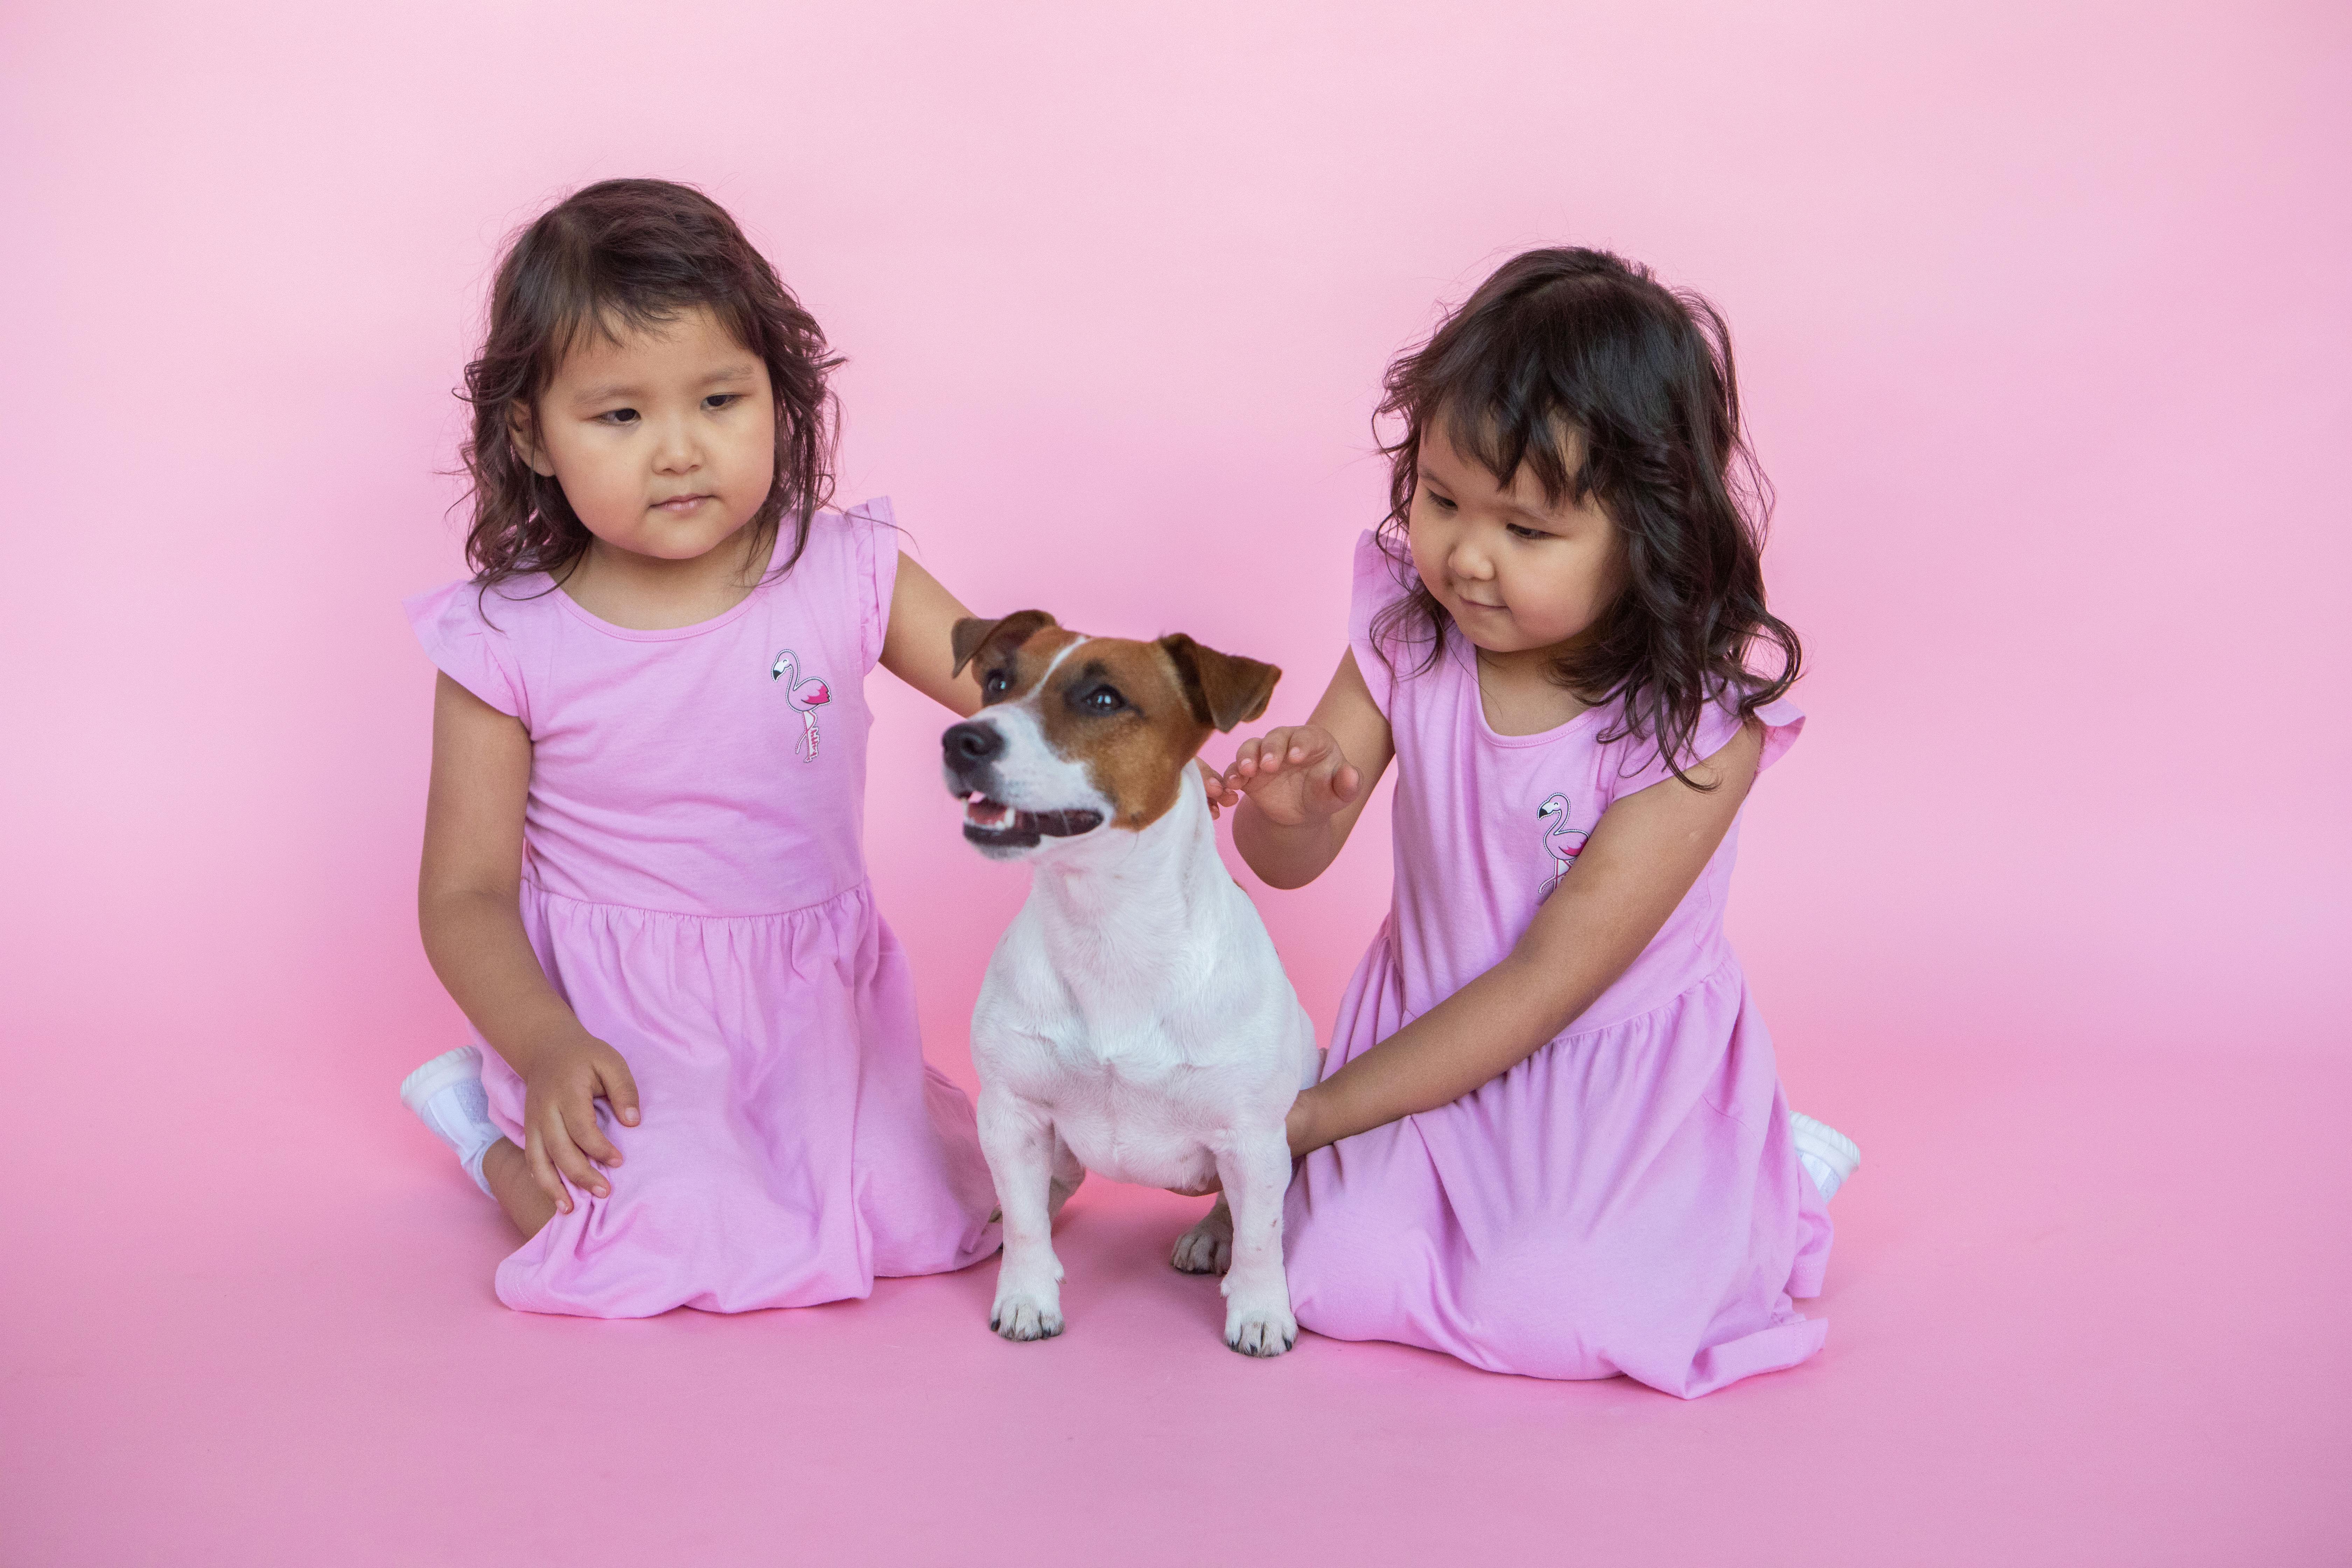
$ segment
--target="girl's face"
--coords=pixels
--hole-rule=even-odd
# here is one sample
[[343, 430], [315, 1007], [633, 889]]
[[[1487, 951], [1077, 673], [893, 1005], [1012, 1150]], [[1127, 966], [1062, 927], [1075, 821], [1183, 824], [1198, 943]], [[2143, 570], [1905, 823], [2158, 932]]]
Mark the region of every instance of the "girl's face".
[[616, 342], [595, 335], [571, 352], [532, 410], [518, 410], [513, 430], [517, 448], [538, 473], [556, 478], [575, 513], [601, 543], [643, 556], [679, 562], [702, 556], [739, 532], [764, 504], [775, 477], [775, 407], [767, 367], [706, 310], [697, 309], [644, 330], [621, 331]]
[[[1551, 504], [1529, 465], [1521, 465], [1508, 488], [1501, 487], [1491, 471], [1456, 448], [1439, 421], [1434, 421], [1418, 447], [1418, 483], [1408, 514], [1410, 545], [1420, 578], [1474, 646], [1499, 655], [1554, 650], [1590, 631], [1613, 602], [1627, 581], [1622, 545], [1614, 524], [1593, 499]], [[1572, 436], [1566, 456], [1571, 465], [1581, 464], [1581, 441]]]

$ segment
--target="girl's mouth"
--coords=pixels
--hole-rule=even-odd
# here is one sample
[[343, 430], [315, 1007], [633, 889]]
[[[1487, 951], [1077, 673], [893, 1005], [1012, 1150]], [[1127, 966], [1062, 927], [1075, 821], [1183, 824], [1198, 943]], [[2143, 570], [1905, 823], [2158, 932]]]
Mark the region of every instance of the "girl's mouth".
[[698, 494], [675, 498], [655, 504], [654, 509], [675, 514], [682, 514], [692, 510], [713, 498]]

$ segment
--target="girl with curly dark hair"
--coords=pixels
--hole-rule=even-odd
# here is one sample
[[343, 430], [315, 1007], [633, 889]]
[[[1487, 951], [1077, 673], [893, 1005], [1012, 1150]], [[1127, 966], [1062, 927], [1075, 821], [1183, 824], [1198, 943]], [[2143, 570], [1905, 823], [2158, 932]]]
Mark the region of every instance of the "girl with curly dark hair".
[[[1220, 792], [1244, 857], [1274, 887], [1309, 882], [1340, 852], [1376, 782], [1394, 760], [1394, 907], [1349, 988], [1324, 1078], [1293, 1106], [1287, 1268], [1298, 1321], [1328, 1336], [1412, 1342], [1496, 1370], [1568, 1379], [1626, 1374], [1685, 1397], [1810, 1357], [1826, 1331], [1790, 1302], [1817, 1293], [1832, 1237], [1824, 1201], [1860, 1157], [1848, 1140], [1786, 1108], [1769, 1037], [1721, 927], [1739, 812], [1754, 778], [1795, 740], [1802, 718], [1785, 698], [1800, 667], [1796, 635], [1767, 609], [1759, 562], [1766, 492], [1743, 444], [1728, 334], [1714, 308], [1605, 252], [1549, 248], [1512, 259], [1388, 374], [1381, 416], [1392, 477], [1390, 515], [1357, 548], [1349, 647], [1310, 722], [1244, 742]], [[1177, 1247], [1179, 1266], [1213, 1263], [1230, 1224], [1221, 1205]]]
[[409, 601], [412, 624], [440, 671], [419, 912], [427, 954], [478, 1037], [413, 1073], [402, 1092], [525, 1237], [496, 1272], [499, 1297], [517, 1309], [608, 1317], [653, 1315], [681, 1304], [730, 1311], [866, 1296], [875, 1277], [958, 1269], [996, 1248], [992, 1195], [968, 1100], [923, 1063], [906, 959], [875, 909], [861, 854], [866, 672], [877, 663], [963, 716], [980, 705], [972, 678], [953, 671], [950, 630], [964, 606], [898, 550], [887, 501], [830, 510], [833, 355], [820, 329], [725, 211], [698, 192], [660, 180], [611, 180], [576, 193], [521, 231], [497, 268], [482, 352], [468, 368], [471, 578]]

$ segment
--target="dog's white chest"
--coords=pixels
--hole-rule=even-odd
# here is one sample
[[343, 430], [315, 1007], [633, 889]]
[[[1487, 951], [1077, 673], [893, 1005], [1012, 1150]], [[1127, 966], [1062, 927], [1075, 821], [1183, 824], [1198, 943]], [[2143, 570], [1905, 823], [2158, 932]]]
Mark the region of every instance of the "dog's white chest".
[[1047, 1112], [1060, 1136], [1087, 1168], [1117, 1180], [1165, 1187], [1200, 1189], [1214, 1173], [1217, 1150], [1231, 1147], [1235, 1135], [1279, 1117], [1296, 1086], [1277, 1089], [1264, 1072], [1236, 1072], [1234, 1064], [1191, 1064], [1182, 1059], [1182, 1044], [1164, 1028], [1129, 1025], [1112, 1039], [1087, 1029], [1084, 1020], [1072, 1016], [1034, 1033], [975, 1032], [975, 1061], [985, 1078]]

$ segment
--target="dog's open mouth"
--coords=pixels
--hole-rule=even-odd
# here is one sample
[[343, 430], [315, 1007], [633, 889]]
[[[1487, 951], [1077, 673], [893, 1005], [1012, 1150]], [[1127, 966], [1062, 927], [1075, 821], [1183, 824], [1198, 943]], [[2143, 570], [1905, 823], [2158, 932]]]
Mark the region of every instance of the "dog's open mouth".
[[966, 805], [964, 829], [968, 841], [987, 846], [1024, 847], [1035, 845], [1045, 837], [1070, 837], [1091, 831], [1103, 822], [1102, 814], [1089, 810], [1022, 811], [972, 791], [964, 796]]

